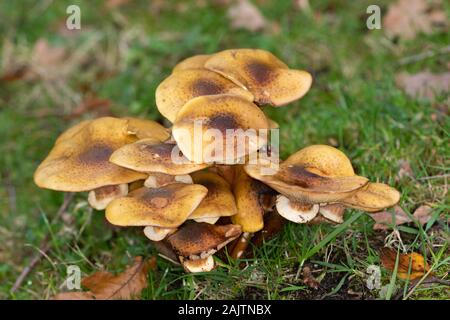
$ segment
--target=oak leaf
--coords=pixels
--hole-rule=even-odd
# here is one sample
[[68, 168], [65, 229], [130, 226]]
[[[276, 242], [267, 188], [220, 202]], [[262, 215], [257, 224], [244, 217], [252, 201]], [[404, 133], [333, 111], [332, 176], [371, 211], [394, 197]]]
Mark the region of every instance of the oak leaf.
[[54, 300], [129, 300], [138, 297], [141, 293], [142, 290], [146, 288], [148, 284], [147, 279], [147, 271], [156, 269], [156, 258], [154, 257], [148, 260], [145, 260], [141, 257], [136, 257], [134, 264], [130, 266], [124, 271], [116, 275], [105, 271], [100, 271], [93, 274], [82, 279], [81, 284], [89, 290], [85, 292], [70, 292], [60, 293], [53, 297]]

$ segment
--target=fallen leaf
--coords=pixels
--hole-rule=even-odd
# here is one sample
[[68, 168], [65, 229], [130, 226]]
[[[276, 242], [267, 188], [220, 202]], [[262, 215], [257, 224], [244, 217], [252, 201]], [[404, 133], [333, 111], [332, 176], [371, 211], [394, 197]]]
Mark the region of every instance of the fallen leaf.
[[400, 180], [401, 179], [405, 177], [414, 177], [414, 175], [413, 171], [409, 162], [403, 159], [402, 158], [399, 162], [399, 170], [397, 176]]
[[294, 2], [295, 8], [299, 10], [300, 11], [310, 11], [310, 5], [309, 0], [295, 0]]
[[[422, 277], [425, 273], [429, 271], [429, 267], [422, 255], [418, 253], [413, 252], [408, 254], [404, 254], [400, 253], [399, 258], [397, 270], [397, 277], [401, 279], [408, 279], [413, 280]], [[384, 267], [390, 271], [394, 271], [397, 258], [397, 251], [390, 248], [385, 247], [380, 250], [380, 258], [382, 263]]]
[[390, 6], [383, 20], [383, 24], [386, 35], [391, 37], [396, 36], [406, 39], [413, 39], [417, 34], [422, 32], [428, 34], [432, 32], [435, 27], [448, 24], [447, 18], [445, 12], [440, 7], [442, 1], [435, 1], [436, 6], [434, 6], [426, 0], [398, 0]]
[[254, 32], [263, 29], [267, 24], [266, 20], [257, 7], [248, 0], [238, 0], [237, 2], [230, 6], [227, 12], [227, 15], [230, 20], [232, 29], [245, 29]]
[[396, 84], [401, 88], [409, 95], [414, 98], [422, 98], [431, 99], [435, 98], [435, 96], [445, 92], [450, 92], [450, 72], [447, 72], [438, 74], [434, 74], [427, 71], [411, 74], [413, 75], [403, 72], [396, 76]]
[[[410, 218], [400, 206], [396, 205], [394, 209], [393, 215], [390, 211], [383, 211], [375, 213], [370, 215], [376, 222], [374, 226], [373, 225], [373, 230], [385, 230], [389, 229], [391, 225], [400, 225], [414, 221], [410, 219]], [[422, 225], [427, 223], [431, 217], [432, 212], [432, 208], [426, 205], [419, 206], [414, 212], [413, 217]]]
[[147, 274], [149, 270], [156, 270], [156, 256], [146, 261], [141, 257], [136, 257], [134, 264], [130, 266], [123, 272], [115, 275], [109, 272], [101, 271], [95, 273], [82, 279], [81, 284], [89, 290], [85, 292], [67, 292], [58, 294], [53, 297], [54, 300], [115, 300], [119, 299], [124, 300], [129, 300], [138, 297], [142, 290], [146, 288], [148, 284], [147, 279]]
[[307, 266], [306, 265], [303, 269], [303, 280], [304, 284], [311, 288], [316, 290], [320, 287], [320, 283], [316, 280], [312, 274], [311, 269]]

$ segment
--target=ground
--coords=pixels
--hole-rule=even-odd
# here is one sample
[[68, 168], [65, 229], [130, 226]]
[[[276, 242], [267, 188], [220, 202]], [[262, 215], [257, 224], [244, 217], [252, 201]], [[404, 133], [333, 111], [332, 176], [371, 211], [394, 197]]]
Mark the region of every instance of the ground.
[[[314, 1], [309, 12], [295, 9], [292, 1], [255, 1], [269, 23], [263, 31], [230, 30], [230, 24], [226, 16], [227, 1], [130, 1], [117, 8], [109, 8], [101, 1], [43, 1], [4, 1], [0, 4], [1, 74], [6, 74], [0, 84], [0, 220], [0, 298], [17, 299], [47, 299], [61, 290], [66, 274], [66, 265], [77, 264], [86, 275], [103, 268], [115, 272], [122, 271], [135, 255], [152, 256], [156, 251], [138, 229], [117, 229], [106, 224], [103, 213], [91, 210], [86, 204], [86, 195], [78, 193], [57, 222], [51, 222], [63, 200], [63, 193], [37, 189], [32, 180], [33, 171], [50, 149], [55, 139], [65, 128], [83, 119], [99, 115], [94, 112], [107, 108], [116, 116], [137, 116], [162, 121], [155, 108], [154, 91], [178, 61], [194, 54], [215, 52], [227, 48], [251, 47], [271, 50], [291, 67], [309, 70], [315, 76], [312, 90], [301, 100], [282, 108], [264, 108], [281, 127], [280, 142], [283, 157], [309, 144], [331, 144], [341, 149], [351, 158], [357, 172], [373, 180], [390, 184], [401, 191], [401, 207], [411, 214], [421, 204], [432, 205], [435, 224], [422, 226], [409, 224], [385, 231], [372, 231], [374, 222], [369, 216], [355, 210], [347, 212], [345, 223], [339, 226], [310, 226], [289, 224], [278, 237], [255, 249], [254, 259], [246, 260], [244, 266], [226, 260], [218, 261], [220, 267], [206, 275], [185, 274], [182, 269], [160, 259], [157, 272], [150, 274], [148, 289], [143, 292], [142, 299], [322, 299], [370, 299], [387, 298], [449, 299], [448, 287], [441, 285], [421, 286], [407, 296], [405, 281], [392, 278], [390, 272], [382, 267], [381, 290], [369, 290], [366, 285], [368, 265], [380, 266], [379, 250], [386, 242], [396, 246], [401, 238], [404, 250], [419, 252], [426, 256], [436, 276], [448, 278], [449, 266], [448, 243], [449, 199], [447, 195], [447, 181], [449, 170], [449, 117], [438, 110], [449, 96], [441, 95], [430, 101], [411, 98], [395, 85], [395, 75], [400, 72], [441, 71], [448, 67], [449, 53], [409, 59], [425, 51], [436, 52], [449, 43], [449, 33], [420, 34], [415, 40], [388, 39], [382, 30], [368, 30], [365, 23], [367, 5], [377, 3], [385, 13], [389, 1]], [[50, 249], [14, 294], [10, 290], [21, 271], [30, 263], [47, 233]], [[82, 15], [82, 32], [69, 32], [63, 28], [68, 4], [79, 4]], [[33, 60], [49, 60], [47, 75], [54, 71], [55, 77], [23, 76], [24, 65]], [[55, 47], [62, 47], [69, 58], [62, 63], [60, 58], [32, 52], [36, 42], [45, 40]], [[301, 269], [307, 265], [321, 284], [316, 291], [303, 283]], [[412, 167], [412, 177], [398, 177], [399, 168], [405, 161]], [[94, 113], [80, 108], [81, 102], [90, 99]]]

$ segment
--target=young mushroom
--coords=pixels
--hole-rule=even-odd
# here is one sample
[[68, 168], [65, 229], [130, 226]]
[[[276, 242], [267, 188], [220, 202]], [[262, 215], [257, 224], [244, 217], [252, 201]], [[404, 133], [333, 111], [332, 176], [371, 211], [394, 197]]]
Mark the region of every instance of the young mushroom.
[[[39, 166], [34, 174], [34, 181], [40, 187], [59, 191], [76, 192], [90, 191], [89, 202], [96, 209], [103, 209], [113, 199], [124, 196], [128, 191], [127, 183], [146, 178], [146, 174], [118, 166], [110, 162], [109, 157], [114, 151], [127, 144], [135, 142], [138, 138], [135, 131], [130, 130], [130, 123], [135, 120], [104, 117], [99, 119], [85, 121], [69, 129], [60, 136], [47, 157]], [[143, 130], [148, 127], [157, 128], [156, 133], [158, 137], [164, 138], [164, 131], [168, 135], [164, 128], [152, 121], [138, 120]]]
[[223, 225], [213, 225], [205, 223], [199, 223], [188, 221], [173, 234], [166, 239], [178, 256], [186, 271], [191, 272], [209, 271], [213, 269], [214, 264], [211, 256], [241, 234], [241, 227], [233, 224]]
[[228, 182], [217, 174], [217, 173], [205, 171], [200, 171], [192, 174], [193, 181], [197, 184], [202, 185], [208, 189], [208, 194], [202, 201], [200, 204], [188, 218], [198, 222], [204, 222], [213, 224], [221, 217], [234, 216], [237, 212], [236, 203], [230, 186]]
[[172, 134], [179, 148], [188, 159], [197, 163], [210, 163], [215, 162], [219, 164], [234, 164], [238, 162], [245, 156], [260, 149], [267, 141], [267, 137], [260, 134], [261, 129], [269, 129], [268, 121], [261, 109], [251, 102], [239, 96], [221, 94], [223, 95], [204, 96], [195, 98], [186, 103], [179, 112], [172, 129]]
[[269, 104], [275, 106], [279, 106], [287, 104], [304, 96], [310, 88], [312, 83], [312, 77], [307, 71], [289, 69], [288, 66], [268, 51], [257, 49], [232, 49], [220, 52], [213, 55], [205, 62], [205, 68], [218, 73], [251, 92], [254, 96], [255, 102], [260, 105], [265, 104]]
[[189, 69], [176, 72], [171, 75], [167, 78], [157, 87], [155, 95], [157, 108], [163, 116], [173, 123], [180, 109], [190, 100], [196, 97], [223, 94], [237, 95], [249, 101], [253, 101], [253, 95], [248, 91], [238, 86], [234, 83], [220, 75], [214, 72], [204, 69]]

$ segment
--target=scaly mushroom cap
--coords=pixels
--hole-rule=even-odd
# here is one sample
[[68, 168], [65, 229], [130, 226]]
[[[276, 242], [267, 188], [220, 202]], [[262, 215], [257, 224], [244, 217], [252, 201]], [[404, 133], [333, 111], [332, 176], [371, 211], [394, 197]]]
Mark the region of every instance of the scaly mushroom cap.
[[234, 49], [223, 51], [215, 54], [205, 62], [205, 68], [211, 70], [220, 74], [251, 92], [254, 96], [255, 101], [259, 104], [270, 104], [276, 106], [284, 105], [289, 103], [304, 96], [310, 88], [312, 83], [312, 77], [309, 73], [305, 71], [289, 69], [285, 64], [269, 52], [257, 49]]
[[63, 133], [47, 157], [39, 166], [34, 175], [34, 181], [39, 187], [62, 191], [75, 192], [88, 191], [105, 186], [122, 184], [146, 178], [145, 174], [120, 167], [110, 162], [109, 157], [113, 152], [124, 145], [137, 141], [136, 135], [128, 133], [129, 120], [109, 117], [104, 117], [77, 126]]
[[153, 139], [143, 139], [134, 143], [126, 145], [117, 150], [111, 155], [110, 160], [113, 163], [126, 168], [141, 172], [155, 172], [173, 175], [184, 175], [207, 168], [209, 164], [197, 164], [188, 160], [186, 157], [181, 154], [176, 144], [166, 143], [161, 143]]
[[207, 189], [201, 185], [191, 184], [172, 184], [159, 188], [151, 189], [143, 187], [130, 193], [125, 197], [113, 201], [106, 207], [106, 218], [112, 224], [120, 226], [155, 226], [169, 228], [175, 228], [182, 224], [201, 202], [207, 193]]
[[175, 252], [180, 256], [191, 260], [204, 259], [212, 255], [223, 247], [228, 243], [238, 237], [241, 233], [241, 226], [231, 224], [227, 225], [213, 225], [205, 223], [198, 223], [188, 221], [175, 233], [169, 236], [167, 240], [170, 244]]
[[123, 119], [128, 120], [128, 128], [127, 130], [129, 134], [133, 134], [139, 139], [150, 138], [161, 142], [165, 141], [170, 138], [169, 130], [160, 124], [152, 120], [141, 119], [135, 118], [127, 117]]
[[241, 166], [236, 168], [236, 180], [234, 184], [233, 190], [235, 197], [238, 211], [237, 214], [231, 217], [233, 223], [241, 226], [243, 231], [253, 233], [262, 229], [264, 225], [264, 221], [263, 216], [266, 209], [265, 200], [269, 197], [274, 197], [275, 192], [263, 183], [248, 176]]
[[180, 62], [173, 68], [172, 73], [173, 73], [185, 70], [194, 69], [199, 69], [204, 68], [204, 65], [207, 60], [212, 56], [210, 55], [202, 54], [200, 55], [196, 55], [185, 59]]
[[287, 197], [302, 203], [321, 203], [336, 202], [348, 197], [364, 186], [368, 183], [368, 179], [364, 177], [356, 176], [349, 160], [343, 153], [332, 147], [318, 145], [308, 147], [297, 152], [281, 163], [280, 167], [277, 173], [273, 175], [265, 175], [261, 174], [263, 168], [259, 165], [246, 165], [245, 169], [249, 175], [256, 179], [260, 180]]
[[254, 152], [266, 143], [266, 137], [260, 134], [260, 129], [268, 129], [268, 122], [262, 110], [251, 102], [238, 96], [228, 95], [213, 95], [194, 98], [184, 105], [178, 114], [172, 130], [173, 136], [182, 152], [188, 159], [197, 163], [210, 163], [214, 161], [218, 163], [231, 164], [248, 154]]
[[385, 184], [379, 183], [369, 183], [366, 187], [358, 191], [351, 196], [342, 200], [342, 203], [346, 206], [353, 208], [362, 210], [368, 212], [373, 212], [380, 211], [393, 206], [399, 202], [400, 198], [400, 193], [395, 189]]
[[202, 201], [200, 204], [189, 217], [189, 219], [194, 219], [215, 218], [225, 216], [231, 216], [237, 213], [236, 203], [229, 184], [226, 180], [219, 176], [217, 173], [205, 171], [200, 171], [192, 174], [192, 178], [194, 183], [205, 186], [208, 190], [208, 194]]
[[249, 101], [253, 101], [253, 95], [248, 91], [238, 86], [229, 80], [214, 72], [204, 69], [190, 69], [177, 72], [171, 75], [162, 82], [158, 87], [155, 94], [157, 108], [163, 116], [173, 123], [180, 109], [190, 100], [195, 97], [222, 94], [230, 94], [239, 96]]

